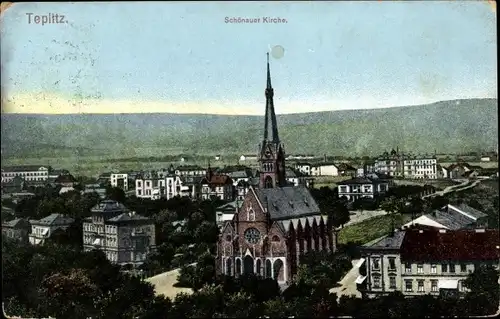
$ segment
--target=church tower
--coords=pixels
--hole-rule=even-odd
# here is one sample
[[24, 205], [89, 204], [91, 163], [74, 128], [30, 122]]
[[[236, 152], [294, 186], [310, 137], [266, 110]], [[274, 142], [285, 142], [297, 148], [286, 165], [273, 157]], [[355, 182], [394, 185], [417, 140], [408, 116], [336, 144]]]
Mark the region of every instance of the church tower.
[[260, 180], [259, 184], [260, 188], [267, 188], [282, 187], [286, 186], [285, 169], [285, 156], [284, 147], [279, 139], [276, 116], [275, 112], [273, 99], [274, 93], [271, 83], [271, 79], [269, 61], [269, 53], [267, 53], [267, 86], [265, 91], [266, 101], [265, 121], [264, 132], [264, 138], [260, 148], [259, 160], [260, 164]]

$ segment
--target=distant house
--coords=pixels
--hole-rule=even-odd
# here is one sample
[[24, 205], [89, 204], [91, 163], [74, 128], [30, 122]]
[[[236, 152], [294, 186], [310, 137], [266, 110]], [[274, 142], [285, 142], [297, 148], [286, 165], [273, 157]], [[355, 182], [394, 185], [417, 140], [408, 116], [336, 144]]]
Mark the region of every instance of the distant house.
[[97, 183], [101, 184], [102, 185], [110, 185], [111, 183], [111, 178], [112, 172], [104, 172], [106, 173], [102, 173], [98, 178]]
[[339, 168], [337, 164], [325, 162], [321, 163], [318, 163], [311, 165], [311, 171], [310, 175], [317, 176], [339, 176]]
[[243, 201], [238, 200], [236, 201], [230, 202], [221, 206], [216, 208], [216, 221], [219, 228], [222, 228], [225, 222], [227, 221], [231, 221], [233, 218], [237, 210], [237, 208], [241, 208]]
[[20, 177], [26, 181], [44, 181], [48, 179], [51, 168], [50, 166], [30, 165], [24, 165], [22, 166], [6, 166], [1, 168], [2, 177], [1, 182], [4, 183], [11, 181], [15, 177]]
[[257, 159], [257, 155], [253, 154], [245, 154], [240, 156], [239, 161], [256, 161]]
[[68, 187], [65, 186], [61, 187], [61, 188], [59, 192], [60, 195], [66, 193], [73, 191], [74, 191], [76, 190], [72, 187]]
[[207, 170], [197, 165], [186, 165], [182, 166], [183, 165], [179, 166], [175, 169], [175, 175], [180, 176], [201, 176], [206, 175]]
[[221, 155], [217, 155], [214, 157], [216, 161], [220, 161], [222, 157]]
[[295, 169], [299, 171], [305, 175], [312, 175], [311, 172], [312, 166], [314, 166], [310, 163], [306, 162], [297, 162], [295, 165]]
[[489, 156], [482, 156], [480, 159], [481, 162], [487, 162], [491, 161], [491, 157]]
[[209, 170], [206, 177], [202, 178], [200, 183], [201, 187], [201, 199], [204, 200], [214, 198], [218, 198], [222, 200], [226, 200], [230, 201], [233, 200], [233, 194], [234, 196], [233, 187], [233, 182], [231, 178], [227, 175], [222, 175], [214, 174]]
[[286, 179], [290, 186], [299, 186], [312, 187], [312, 184], [314, 180], [313, 178], [308, 177], [299, 171], [294, 169], [290, 167], [286, 167], [285, 171], [285, 175]]
[[294, 155], [290, 155], [285, 158], [288, 160], [309, 160], [317, 158], [316, 156], [309, 154], [298, 154]]
[[355, 176], [356, 172], [356, 169], [352, 166], [346, 163], [339, 163], [338, 165], [337, 163], [338, 176]]
[[464, 162], [463, 162], [459, 163], [450, 165], [447, 169], [448, 173], [448, 178], [453, 179], [459, 179], [463, 178], [464, 174], [472, 169], [469, 164]]
[[24, 179], [19, 176], [13, 177], [15, 178], [10, 179], [6, 182], [2, 181], [1, 186], [2, 194], [7, 194], [18, 193], [22, 191], [25, 187], [26, 183]]
[[129, 177], [127, 173], [112, 173], [110, 177], [110, 182], [112, 187], [116, 187], [121, 189], [125, 191], [128, 191], [129, 187], [128, 185], [128, 181]]
[[348, 180], [342, 181], [338, 183], [338, 194], [339, 198], [345, 197], [348, 201], [354, 201], [363, 198], [373, 198], [378, 195], [387, 192], [389, 188], [389, 183], [387, 180], [370, 178], [363, 178], [357, 177]]
[[2, 223], [2, 232], [6, 237], [25, 243], [29, 243], [29, 234], [31, 230], [31, 225], [28, 220], [21, 218], [16, 219], [12, 220]]
[[71, 226], [74, 222], [74, 219], [60, 214], [52, 214], [48, 216], [39, 220], [30, 220], [31, 228], [31, 234], [29, 234], [29, 242], [34, 245], [43, 244], [47, 238], [49, 238], [57, 229], [65, 230]]
[[70, 174], [61, 174], [63, 175], [59, 175], [54, 181], [55, 184], [64, 187], [73, 187], [77, 182], [77, 180]]
[[454, 205], [448, 204], [443, 210], [436, 210], [430, 214], [423, 215], [402, 226], [402, 229], [408, 228], [416, 225], [420, 225], [444, 229], [456, 230], [461, 229], [484, 228], [488, 228], [488, 215], [469, 206], [464, 204]]
[[229, 172], [225, 173], [233, 180], [233, 185], [235, 186], [241, 181], [243, 181], [248, 182], [253, 176], [254, 178], [253, 173], [251, 169], [249, 168], [244, 168], [246, 169]]
[[100, 184], [87, 184], [82, 192], [82, 194], [87, 194], [94, 193], [98, 194], [101, 199], [104, 199], [106, 196], [106, 188], [101, 186]]
[[248, 181], [244, 180], [240, 180], [236, 185], [236, 200], [243, 201], [250, 188], [251, 184], [250, 183], [250, 178]]

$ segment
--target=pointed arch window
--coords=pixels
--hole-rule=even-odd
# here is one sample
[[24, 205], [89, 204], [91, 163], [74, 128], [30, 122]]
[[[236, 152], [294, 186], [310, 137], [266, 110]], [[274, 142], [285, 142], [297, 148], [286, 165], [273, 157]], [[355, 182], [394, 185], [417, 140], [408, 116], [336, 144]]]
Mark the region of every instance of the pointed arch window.
[[254, 212], [253, 208], [249, 208], [247, 212], [247, 220], [250, 221], [255, 221], [255, 210]]
[[269, 176], [268, 175], [265, 179], [264, 187], [267, 188], [273, 188], [273, 182], [271, 177]]

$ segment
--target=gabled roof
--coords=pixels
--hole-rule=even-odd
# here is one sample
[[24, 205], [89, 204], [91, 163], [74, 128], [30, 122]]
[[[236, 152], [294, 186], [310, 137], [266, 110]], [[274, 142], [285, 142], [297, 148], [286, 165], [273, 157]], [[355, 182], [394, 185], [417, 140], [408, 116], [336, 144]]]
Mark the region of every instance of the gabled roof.
[[242, 179], [243, 180], [239, 180], [237, 184], [237, 186], [243, 187], [247, 187], [251, 185], [250, 184], [249, 182]]
[[246, 170], [241, 170], [230, 172], [227, 173], [227, 175], [234, 179], [243, 178], [249, 178], [253, 177], [253, 175], [251, 169], [244, 169]]
[[342, 181], [337, 183], [337, 185], [344, 185], [361, 184], [373, 184], [373, 180], [366, 178], [357, 177], [351, 179]]
[[50, 170], [50, 166], [38, 165], [19, 165], [17, 166], [5, 166], [1, 168], [3, 172], [20, 172], [37, 171], [41, 169], [42, 168], [46, 168], [44, 169]]
[[74, 219], [70, 217], [65, 216], [61, 214], [52, 214], [48, 216], [39, 220], [30, 220], [30, 223], [36, 225], [47, 226], [68, 225], [73, 223]]
[[127, 213], [123, 213], [119, 215], [109, 219], [108, 221], [111, 222], [123, 222], [142, 221], [151, 221], [152, 224], [154, 222], [148, 218], [145, 217], [138, 214]]
[[93, 207], [92, 206], [91, 212], [94, 213], [99, 213], [120, 212], [127, 212], [128, 210], [124, 205], [116, 201], [112, 200], [106, 200], [102, 201], [98, 204]]
[[383, 250], [390, 250], [394, 249], [398, 250], [400, 249], [403, 242], [403, 240], [405, 236], [405, 231], [397, 231], [391, 236], [386, 236], [379, 240], [373, 243], [369, 243], [369, 244], [364, 246], [362, 247], [366, 249]]
[[338, 169], [343, 171], [354, 170], [355, 170], [355, 168], [348, 164], [344, 163], [340, 163], [338, 164], [337, 165]]
[[465, 204], [461, 203], [462, 204], [448, 204], [447, 207], [449, 212], [452, 211], [475, 219], [487, 217], [488, 215], [484, 213]]
[[499, 230], [488, 229], [486, 230], [447, 230], [443, 232], [440, 230], [407, 230], [401, 248], [401, 260], [422, 261], [468, 261], [497, 260], [500, 256], [500, 252], [496, 247], [500, 245], [500, 234]]
[[5, 222], [1, 225], [4, 227], [18, 228], [25, 227], [30, 227], [31, 225], [29, 221], [25, 219], [21, 218], [17, 218], [10, 221]]
[[201, 184], [218, 185], [228, 185], [233, 183], [232, 179], [229, 176], [225, 175], [212, 175], [210, 179], [210, 180], [206, 177], [201, 180]]
[[280, 220], [320, 214], [320, 210], [317, 204], [307, 188], [302, 186], [295, 187], [270, 188], [258, 189], [254, 189], [260, 203], [261, 203], [264, 208], [267, 208], [269, 215], [272, 220]]

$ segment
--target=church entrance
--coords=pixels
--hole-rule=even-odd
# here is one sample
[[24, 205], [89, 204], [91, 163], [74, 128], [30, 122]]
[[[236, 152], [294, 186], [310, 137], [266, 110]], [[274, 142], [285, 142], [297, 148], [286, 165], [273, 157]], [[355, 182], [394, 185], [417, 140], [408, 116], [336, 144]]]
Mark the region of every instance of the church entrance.
[[245, 255], [243, 262], [244, 274], [253, 274], [254, 272], [254, 261], [252, 257], [248, 255], [246, 257]]

